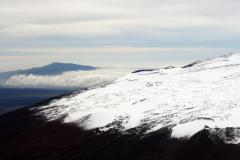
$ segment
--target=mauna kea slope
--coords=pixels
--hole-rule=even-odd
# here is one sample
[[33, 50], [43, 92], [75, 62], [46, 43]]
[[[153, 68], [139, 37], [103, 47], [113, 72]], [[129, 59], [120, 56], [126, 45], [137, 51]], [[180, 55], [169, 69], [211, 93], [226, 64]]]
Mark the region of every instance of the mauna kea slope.
[[[172, 136], [180, 138], [183, 137], [191, 137], [192, 135], [205, 128], [211, 130], [211, 132], [221, 132], [225, 142], [230, 143], [240, 143], [240, 117], [240, 54], [232, 54], [199, 62], [189, 67], [180, 68], [164, 69], [149, 71], [145, 71], [129, 74], [121, 78], [106, 86], [97, 88], [81, 93], [77, 93], [61, 99], [52, 101], [51, 103], [34, 109], [38, 111], [37, 115], [40, 115], [50, 121], [59, 119], [63, 119], [63, 123], [74, 123], [88, 130], [99, 128], [98, 129], [103, 132], [112, 129], [116, 129], [120, 132], [126, 132], [130, 131], [134, 128], [144, 128], [146, 134], [157, 130], [166, 127], [172, 130]], [[234, 131], [230, 137], [225, 137], [224, 128], [231, 127]]]
[[142, 71], [129, 74], [107, 85], [56, 97], [34, 105], [18, 110], [0, 116], [0, 160], [13, 160], [17, 159], [26, 160], [40, 160], [44, 159], [57, 160], [152, 160], [240, 160], [240, 148], [239, 144], [240, 130], [239, 116], [240, 112], [240, 54], [232, 54], [216, 58], [198, 62], [183, 68], [178, 68]]

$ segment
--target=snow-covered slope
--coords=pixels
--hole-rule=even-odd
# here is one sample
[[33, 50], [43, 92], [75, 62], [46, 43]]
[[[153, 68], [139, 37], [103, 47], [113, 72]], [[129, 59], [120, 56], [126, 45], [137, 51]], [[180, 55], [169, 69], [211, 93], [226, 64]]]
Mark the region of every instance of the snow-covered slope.
[[53, 101], [48, 105], [37, 108], [38, 114], [42, 115], [48, 120], [55, 120], [63, 117], [63, 123], [74, 122], [88, 130], [98, 128], [102, 131], [106, 131], [112, 128], [117, 129], [122, 132], [127, 132], [133, 128], [145, 128], [147, 133], [157, 130], [163, 127], [172, 128], [172, 137], [189, 137], [201, 130], [205, 128], [212, 132], [219, 133], [227, 143], [239, 143], [240, 139], [240, 54], [232, 54], [199, 62], [190, 67], [183, 68], [163, 69], [151, 71], [146, 71], [129, 74], [104, 87], [100, 87], [83, 92], [75, 93], [68, 97]]

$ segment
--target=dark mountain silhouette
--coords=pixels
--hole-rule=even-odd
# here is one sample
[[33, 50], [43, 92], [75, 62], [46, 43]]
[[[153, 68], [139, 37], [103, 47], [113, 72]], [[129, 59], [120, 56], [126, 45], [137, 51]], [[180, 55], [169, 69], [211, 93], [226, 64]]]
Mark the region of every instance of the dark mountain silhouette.
[[[209, 131], [203, 130], [195, 134], [189, 139], [183, 139], [171, 138], [171, 131], [167, 128], [163, 128], [146, 135], [138, 134], [134, 131], [144, 130], [144, 128], [133, 128], [131, 133], [127, 134], [123, 134], [113, 129], [106, 132], [101, 132], [97, 129], [86, 131], [73, 123], [63, 124], [60, 119], [52, 122], [48, 122], [38, 116], [36, 111], [31, 109], [31, 107], [26, 107], [0, 116], [0, 160], [14, 160], [18, 159], [25, 160], [44, 160], [101, 160], [240, 160], [240, 145], [226, 144], [216, 136], [212, 135]], [[50, 99], [35, 105], [35, 107], [48, 104], [51, 99]], [[62, 98], [62, 96], [54, 98], [57, 99]]]

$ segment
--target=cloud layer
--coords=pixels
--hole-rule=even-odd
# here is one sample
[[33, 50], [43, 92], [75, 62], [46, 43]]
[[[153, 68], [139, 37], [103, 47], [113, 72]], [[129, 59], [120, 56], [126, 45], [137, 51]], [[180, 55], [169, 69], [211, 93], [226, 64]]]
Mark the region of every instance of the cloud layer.
[[[166, 67], [170, 65], [178, 66], [182, 66], [197, 60], [202, 59], [210, 58], [232, 52], [230, 49], [218, 48], [196, 47], [174, 47], [176, 48], [167, 47], [163, 48], [159, 47], [143, 47], [114, 46], [110, 47], [95, 47], [73, 48], [59, 48], [55, 49], [49, 48], [24, 48], [1, 50], [0, 48], [0, 52], [8, 53], [5, 55], [0, 55], [0, 71], [6, 71], [19, 69], [30, 68], [49, 64], [53, 62], [73, 63], [78, 64], [94, 66], [100, 67], [137, 68], [161, 68]], [[17, 52], [17, 55], [13, 54]]]
[[[194, 34], [203, 37], [210, 37], [217, 36], [218, 38], [226, 36], [226, 34], [239, 34], [240, 23], [236, 19], [240, 14], [239, 10], [240, 2], [233, 0], [221, 0], [221, 2], [214, 0], [211, 1], [205, 0], [200, 1], [196, 0], [132, 0], [131, 1], [125, 0], [91, 0], [87, 1], [81, 0], [72, 0], [68, 1], [60, 0], [23, 0], [19, 1], [13, 0], [1, 0], [0, 13], [1, 22], [0, 29], [1, 36], [12, 37], [19, 37], [61, 35], [73, 36], [80, 35], [86, 37], [106, 36], [129, 33], [154, 34], [166, 37], [171, 36], [186, 36], [190, 34]], [[211, 31], [212, 34], [201, 35], [207, 31]], [[222, 32], [220, 35], [215, 34]]]
[[[238, 42], [240, 41], [240, 23], [238, 19], [240, 16], [240, 2], [236, 0], [177, 0], [77, 0], [0, 0], [0, 62], [0, 71], [8, 65], [3, 65], [4, 59], [8, 56], [8, 63], [15, 67], [23, 62], [19, 61], [16, 63], [16, 56], [25, 59], [34, 64], [34, 57], [39, 57], [40, 61], [44, 56], [57, 61], [62, 58], [57, 55], [59, 51], [64, 53], [63, 57], [67, 59], [69, 54], [67, 49], [80, 50], [73, 55], [79, 60], [79, 63], [84, 63], [90, 56], [85, 52], [85, 48], [101, 48], [90, 53], [94, 54], [93, 59], [87, 61], [88, 64], [93, 65], [102, 66], [107, 63], [111, 62], [114, 57], [118, 57], [126, 51], [118, 48], [132, 48], [131, 52], [137, 53], [145, 51], [145, 54], [153, 52], [153, 48], [158, 48], [158, 50], [162, 50], [170, 48], [176, 51], [171, 53], [179, 54], [179, 49], [195, 48], [190, 54], [197, 59], [201, 57], [200, 53], [197, 55], [193, 53], [200, 48], [206, 48], [203, 54], [207, 52], [209, 58], [212, 50], [222, 48], [218, 55], [226, 53], [226, 51], [232, 52], [236, 52], [240, 50]], [[99, 54], [105, 56], [109, 53], [109, 49], [106, 54], [104, 49], [100, 47], [110, 47], [112, 56], [102, 63], [96, 60]], [[154, 51], [156, 53], [168, 56], [169, 52]], [[29, 56], [29, 49], [33, 50]], [[41, 64], [45, 62], [48, 60], [42, 60]], [[212, 54], [216, 55], [216, 50]], [[182, 56], [187, 56], [188, 52]], [[160, 59], [159, 60], [166, 61], [166, 59]], [[138, 56], [134, 57], [137, 61]], [[64, 51], [60, 50], [64, 47]], [[180, 62], [183, 58], [178, 60]]]
[[17, 75], [13, 76], [9, 79], [8, 79], [4, 85], [9, 87], [22, 88], [52, 88], [59, 89], [63, 88], [68, 89], [79, 89], [94, 86], [103, 83], [107, 83], [128, 73], [132, 71], [128, 69], [98, 69], [100, 70], [90, 71], [80, 71], [66, 72], [61, 75], [53, 76], [48, 76], [26, 75]]

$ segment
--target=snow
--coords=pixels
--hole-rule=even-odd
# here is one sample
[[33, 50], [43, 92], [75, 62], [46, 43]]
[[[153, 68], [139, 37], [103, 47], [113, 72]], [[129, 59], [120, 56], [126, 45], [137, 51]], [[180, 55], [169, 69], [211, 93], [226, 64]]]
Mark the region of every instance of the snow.
[[196, 120], [194, 121], [182, 124], [180, 124], [174, 127], [173, 129], [172, 136], [178, 138], [185, 137], [189, 137], [193, 135], [199, 131], [205, 128], [206, 124], [212, 124], [211, 120], [210, 122], [203, 120]]
[[[121, 78], [106, 86], [97, 88], [84, 92], [78, 93], [68, 97], [53, 101], [49, 104], [39, 108], [39, 114], [44, 116], [49, 121], [58, 119], [65, 116], [64, 123], [74, 122], [88, 130], [98, 128], [103, 131], [115, 128], [124, 131], [135, 127], [148, 126], [147, 134], [163, 127], [167, 127], [172, 128], [172, 137], [189, 137], [201, 130], [206, 126], [213, 128], [240, 127], [240, 54], [232, 54], [199, 62], [193, 66], [188, 68], [182, 68], [162, 69], [129, 74]], [[239, 142], [240, 138], [234, 141]]]

